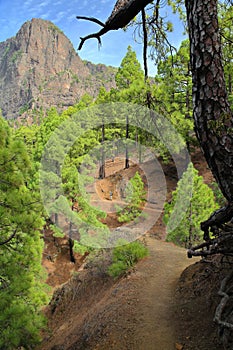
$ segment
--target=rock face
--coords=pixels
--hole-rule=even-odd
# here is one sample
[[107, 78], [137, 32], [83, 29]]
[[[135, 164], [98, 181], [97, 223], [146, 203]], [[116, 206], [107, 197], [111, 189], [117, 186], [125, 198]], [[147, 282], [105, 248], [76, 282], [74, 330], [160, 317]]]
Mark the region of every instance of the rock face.
[[0, 107], [5, 118], [16, 118], [24, 112], [28, 110], [39, 109], [45, 110], [51, 106], [55, 106], [60, 110], [64, 109], [71, 105], [75, 104], [83, 94], [88, 93], [93, 96], [97, 95], [100, 87], [104, 86], [107, 90], [115, 86], [115, 77], [116, 69], [102, 65], [93, 65], [92, 63], [82, 61], [76, 52], [68, 38], [52, 22], [39, 19], [33, 19], [24, 24], [16, 35], [16, 36], [0, 43]]

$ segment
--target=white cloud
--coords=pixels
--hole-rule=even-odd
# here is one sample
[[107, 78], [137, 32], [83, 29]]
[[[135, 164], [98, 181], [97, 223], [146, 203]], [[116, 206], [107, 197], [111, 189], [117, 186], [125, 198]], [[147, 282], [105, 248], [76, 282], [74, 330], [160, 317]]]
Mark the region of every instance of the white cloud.
[[67, 12], [69, 11], [60, 11], [60, 13], [59, 11], [53, 20], [52, 18], [52, 22], [54, 23], [57, 23], [63, 19], [63, 18], [67, 16]]
[[41, 8], [44, 7], [49, 6], [50, 2], [51, 1], [45, 1], [37, 5], [37, 8]]
[[51, 0], [38, 1], [28, 0], [24, 3], [24, 8], [23, 13], [20, 14], [23, 16], [24, 16], [26, 12], [29, 16], [36, 17], [41, 17], [45, 12], [45, 8], [50, 8], [51, 6]]
[[23, 7], [26, 8], [30, 6], [33, 2], [33, 0], [28, 0], [23, 3]]
[[76, 15], [74, 14], [71, 15], [66, 18], [68, 22], [72, 22], [75, 18], [76, 20]]
[[43, 19], [49, 19], [50, 15], [50, 13], [52, 12], [48, 11], [47, 12], [39, 16]]

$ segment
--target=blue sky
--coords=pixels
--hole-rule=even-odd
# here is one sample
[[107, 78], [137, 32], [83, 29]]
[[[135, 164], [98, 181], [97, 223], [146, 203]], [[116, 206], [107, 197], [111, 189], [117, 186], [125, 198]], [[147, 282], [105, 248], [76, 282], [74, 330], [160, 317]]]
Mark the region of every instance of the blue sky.
[[[56, 24], [72, 42], [76, 51], [79, 44], [79, 38], [97, 31], [101, 28], [96, 24], [76, 19], [76, 15], [90, 16], [95, 17], [104, 22], [109, 16], [115, 4], [115, 0], [73, 0], [69, 1], [65, 0], [28, 0], [24, 1], [18, 0], [0, 0], [0, 42], [5, 40], [15, 35], [24, 22], [33, 18], [40, 18], [49, 20]], [[129, 28], [126, 33], [122, 30], [112, 31], [102, 37], [102, 47], [98, 49], [97, 39], [93, 39], [86, 41], [81, 51], [78, 51], [79, 56], [94, 63], [101, 63], [118, 67], [126, 53], [129, 44], [136, 52], [140, 63], [142, 60], [142, 44], [134, 42], [133, 29]], [[177, 18], [173, 18], [175, 26], [175, 31], [171, 36], [171, 40], [174, 45], [178, 46], [183, 38], [182, 35], [183, 27]], [[150, 61], [149, 68], [150, 75], [154, 75], [155, 69], [154, 64]]]

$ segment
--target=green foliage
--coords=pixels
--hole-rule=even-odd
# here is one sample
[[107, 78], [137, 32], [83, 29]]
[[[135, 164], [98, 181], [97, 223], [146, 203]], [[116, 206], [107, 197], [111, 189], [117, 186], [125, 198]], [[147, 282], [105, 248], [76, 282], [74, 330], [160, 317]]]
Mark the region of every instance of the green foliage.
[[50, 224], [49, 227], [50, 229], [53, 233], [53, 237], [60, 238], [64, 238], [65, 234], [64, 236], [64, 232], [61, 231], [56, 225], [52, 224]]
[[118, 213], [118, 221], [121, 222], [129, 222], [139, 216], [141, 212], [141, 206], [144, 200], [145, 195], [144, 184], [139, 173], [137, 171], [134, 176], [130, 179], [126, 188], [126, 199], [127, 205], [123, 210]]
[[47, 113], [47, 117], [43, 120], [43, 122], [40, 126], [39, 130], [38, 130], [36, 135], [35, 152], [35, 159], [36, 161], [40, 161], [42, 153], [43, 153], [44, 147], [48, 141], [52, 133], [67, 117], [62, 115], [62, 116], [59, 115], [56, 109], [57, 108], [52, 107]]
[[226, 82], [226, 86], [228, 91], [228, 98], [233, 110], [233, 86], [232, 82], [233, 78], [233, 31], [232, 24], [233, 8], [231, 3], [225, 2], [219, 2], [219, 23], [221, 34], [221, 38], [223, 57], [224, 73]]
[[73, 248], [74, 252], [79, 254], [82, 255], [83, 255], [88, 252], [91, 251], [91, 248], [83, 245], [78, 242], [79, 241], [74, 240], [74, 244]]
[[212, 182], [210, 186], [213, 191], [215, 198], [216, 202], [220, 208], [221, 207], [222, 207], [226, 205], [226, 200], [221, 191], [217, 183], [216, 182]]
[[0, 227], [0, 264], [1, 268], [0, 277], [0, 349], [9, 350], [22, 346], [26, 349], [32, 348], [39, 340], [39, 332], [44, 323], [44, 319], [40, 311], [42, 306], [47, 302], [47, 297], [45, 291], [43, 282], [45, 278], [41, 265], [42, 252], [43, 246], [39, 231], [45, 222], [41, 219], [41, 206], [33, 192], [27, 186], [30, 175], [30, 161], [26, 153], [25, 148], [21, 141], [13, 138], [10, 130], [5, 121], [0, 117], [0, 213], [1, 220]]
[[142, 80], [144, 79], [144, 75], [142, 69], [138, 60], [137, 59], [136, 54], [129, 45], [127, 51], [127, 52], [125, 57], [123, 59], [117, 73], [115, 78], [117, 86], [117, 87], [121, 89], [128, 88], [133, 82]]
[[3, 55], [3, 58], [5, 58], [8, 54], [10, 50], [10, 45], [9, 42], [5, 48]]
[[158, 65], [158, 74], [156, 78], [157, 83], [154, 87], [153, 92], [153, 96], [156, 102], [155, 107], [158, 112], [166, 115], [177, 130], [183, 137], [188, 146], [197, 144], [194, 135], [193, 129], [192, 108], [192, 80], [190, 71], [189, 56], [189, 40], [184, 40], [181, 45], [176, 55], [169, 56], [164, 60], [160, 61]]
[[14, 52], [11, 58], [11, 62], [14, 63], [22, 56], [22, 51], [20, 50], [18, 50]]
[[[70, 159], [70, 163], [66, 164], [63, 168], [63, 185], [64, 193], [70, 204], [70, 206], [72, 209], [75, 202], [78, 207], [78, 212], [73, 212], [73, 216], [70, 220], [75, 223], [79, 223], [79, 230], [80, 242], [75, 242], [75, 247], [82, 250], [84, 246], [88, 246], [88, 241], [92, 246], [90, 234], [88, 236], [88, 225], [90, 225], [97, 228], [98, 226], [100, 233], [103, 228], [104, 233], [108, 233], [107, 227], [99, 221], [100, 219], [106, 217], [106, 213], [97, 208], [93, 207], [89, 202], [89, 197], [86, 193], [85, 188], [85, 184], [90, 182], [92, 179], [87, 176], [78, 175], [76, 166], [72, 163], [72, 159]], [[75, 240], [75, 236], [71, 238]], [[100, 240], [100, 236], [98, 236]], [[101, 241], [99, 244], [101, 245]]]
[[55, 34], [57, 33], [64, 34], [62, 30], [53, 23], [51, 21], [48, 28]]
[[30, 108], [28, 104], [26, 104], [20, 108], [19, 113], [21, 115], [29, 110], [29, 108]]
[[108, 270], [108, 274], [114, 278], [118, 277], [122, 275], [131, 268], [141, 259], [147, 256], [148, 254], [148, 250], [141, 242], [137, 241], [131, 242], [133, 243], [129, 243], [126, 241], [122, 240], [118, 242], [119, 246], [115, 247], [113, 250], [113, 254], [112, 263], [109, 267]]
[[[191, 162], [188, 168], [178, 183], [177, 188], [172, 194], [172, 201], [165, 204], [164, 213], [164, 221], [167, 225], [173, 211], [176, 201], [178, 195], [184, 197], [184, 207], [180, 209], [183, 215], [183, 218], [177, 217], [177, 227], [173, 230], [167, 226], [167, 241], [171, 241], [178, 245], [185, 246], [195, 243], [199, 243], [202, 239], [203, 233], [200, 229], [200, 223], [208, 218], [218, 207], [215, 201], [213, 191], [207, 185], [203, 183], [203, 178], [198, 175], [198, 171], [194, 168]], [[188, 209], [185, 202], [185, 197], [191, 188], [192, 184], [191, 178], [193, 177], [192, 197], [189, 204]]]

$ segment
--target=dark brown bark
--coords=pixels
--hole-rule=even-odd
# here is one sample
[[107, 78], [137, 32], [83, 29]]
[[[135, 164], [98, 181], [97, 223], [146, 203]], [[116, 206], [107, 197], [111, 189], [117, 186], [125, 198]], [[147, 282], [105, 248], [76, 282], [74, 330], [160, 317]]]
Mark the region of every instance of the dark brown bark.
[[58, 213], [55, 213], [54, 216], [54, 222], [57, 227], [59, 225], [58, 220]]
[[113, 29], [117, 29], [124, 28], [141, 10], [150, 3], [153, 1], [151, 0], [117, 0], [117, 1], [110, 16], [107, 20], [105, 25], [112, 28]]
[[97, 23], [103, 27], [99, 32], [91, 34], [83, 38], [81, 38], [81, 42], [78, 48], [79, 51], [87, 39], [93, 38], [97, 38], [100, 45], [101, 43], [100, 37], [108, 32], [112, 30], [117, 30], [124, 27], [129, 24], [129, 23], [145, 6], [149, 4], [153, 0], [118, 0], [115, 5], [113, 10], [110, 16], [107, 20], [105, 24], [104, 24], [97, 19], [80, 16], [75, 17], [78, 19], [84, 19], [92, 21]]
[[143, 33], [143, 39], [144, 37], [143, 44], [143, 59], [144, 69], [145, 81], [147, 81], [148, 77], [148, 71], [147, 56], [148, 38], [147, 30], [146, 25], [146, 16], [145, 9], [142, 9], [142, 15]]
[[129, 137], [129, 123], [128, 114], [126, 117], [126, 141], [125, 156], [125, 169], [128, 169], [129, 167], [129, 161], [128, 146], [128, 142], [127, 144]]
[[[72, 221], [70, 221], [69, 228], [69, 236], [68, 241], [70, 257], [70, 261], [73, 263], [75, 263], [76, 262], [73, 249], [74, 245], [74, 241], [72, 236], [73, 236], [72, 234], [73, 230], [73, 226]], [[74, 209], [74, 202], [72, 205], [72, 212]]]
[[100, 179], [104, 179], [105, 177], [105, 150], [104, 146], [105, 138], [105, 127], [104, 122], [103, 120], [101, 131], [102, 134], [101, 139], [101, 145], [102, 143], [101, 150], [101, 162], [99, 172], [99, 177]]
[[217, 8], [217, 0], [186, 0], [187, 17], [188, 21], [190, 44], [191, 64], [193, 83], [193, 98], [194, 112], [195, 130], [202, 149], [209, 166], [219, 185], [225, 197], [229, 202], [233, 202], [233, 119], [228, 100], [222, 62], [221, 44], [218, 25]]
[[73, 250], [74, 242], [72, 238], [69, 238], [68, 241], [69, 245], [70, 261], [73, 263], [77, 262], [76, 261], [75, 259]]

